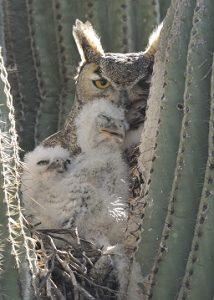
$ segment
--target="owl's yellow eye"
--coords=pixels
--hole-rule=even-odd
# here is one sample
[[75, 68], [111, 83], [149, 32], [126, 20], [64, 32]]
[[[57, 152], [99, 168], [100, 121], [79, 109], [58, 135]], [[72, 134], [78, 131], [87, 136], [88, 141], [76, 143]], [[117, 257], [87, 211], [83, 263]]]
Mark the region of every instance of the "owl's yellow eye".
[[105, 89], [110, 86], [110, 82], [109, 82], [105, 79], [99, 79], [101, 80], [97, 80], [93, 81], [94, 85], [98, 88], [101, 89]]

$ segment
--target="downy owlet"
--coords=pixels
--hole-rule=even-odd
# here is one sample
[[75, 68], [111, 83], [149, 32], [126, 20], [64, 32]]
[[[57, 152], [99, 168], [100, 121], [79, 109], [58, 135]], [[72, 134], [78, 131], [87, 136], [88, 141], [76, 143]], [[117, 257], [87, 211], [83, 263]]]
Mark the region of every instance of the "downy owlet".
[[37, 228], [68, 228], [77, 227], [80, 237], [91, 240], [99, 245], [114, 245], [123, 241], [123, 232], [127, 218], [127, 202], [129, 195], [129, 169], [127, 164], [122, 156], [122, 147], [128, 127], [123, 110], [106, 99], [98, 99], [85, 104], [75, 119], [75, 123], [77, 130], [77, 143], [83, 151], [79, 154], [71, 158], [68, 151], [59, 146], [52, 147], [54, 148], [40, 146], [36, 147], [34, 151], [26, 154], [24, 161], [25, 166], [22, 178], [22, 190], [26, 216], [33, 216], [33, 223], [42, 222]]

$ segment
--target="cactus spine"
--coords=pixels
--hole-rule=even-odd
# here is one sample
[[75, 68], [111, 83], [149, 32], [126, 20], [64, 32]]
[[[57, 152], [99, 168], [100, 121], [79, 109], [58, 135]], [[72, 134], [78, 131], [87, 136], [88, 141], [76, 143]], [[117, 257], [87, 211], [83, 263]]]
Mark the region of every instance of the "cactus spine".
[[17, 138], [15, 127], [14, 111], [12, 98], [10, 92], [10, 87], [7, 79], [7, 75], [2, 55], [0, 55], [0, 93], [1, 97], [0, 116], [0, 156], [1, 178], [0, 201], [1, 205], [0, 214], [1, 225], [0, 230], [1, 247], [0, 251], [1, 263], [0, 292], [1, 299], [29, 299], [35, 297], [36, 285], [36, 269], [35, 258], [33, 248], [33, 244], [23, 224], [19, 194], [19, 186], [20, 182], [19, 169], [19, 162]]
[[[144, 213], [143, 227], [144, 229], [135, 259], [141, 264], [143, 276], [151, 275], [147, 278], [148, 284], [144, 290], [144, 294], [153, 299], [210, 299], [214, 296], [213, 283], [213, 240], [212, 236], [213, 220], [213, 94], [213, 66], [212, 62], [214, 22], [214, 4], [207, 0], [172, 0], [164, 26], [155, 65], [153, 83], [141, 149], [142, 154], [139, 162], [145, 183], [142, 190], [144, 197], [136, 205], [139, 209], [135, 231], [134, 240], [140, 236], [141, 213]], [[73, 78], [79, 58], [71, 33], [72, 27], [76, 18], [90, 21], [100, 34], [105, 51], [118, 52], [144, 51], [151, 30], [163, 17], [170, 1], [133, 1], [119, 1], [89, 0], [85, 1], [67, 0], [40, 1], [32, 0], [21, 1], [13, 0], [0, 0], [0, 38], [4, 58], [6, 59], [15, 107], [16, 124], [21, 147], [26, 151], [33, 149], [42, 139], [61, 128], [72, 106], [75, 90]], [[5, 86], [9, 89], [7, 81], [1, 81], [1, 168], [3, 175], [0, 180], [3, 187], [0, 196], [2, 208], [1, 213], [1, 237], [6, 247], [1, 249], [3, 269], [1, 280], [1, 291], [13, 299], [24, 299], [35, 295], [35, 284], [36, 271], [33, 261], [32, 246], [22, 223], [18, 193], [18, 148], [14, 127], [13, 110], [10, 96], [3, 93]], [[28, 282], [31, 289], [20, 288], [24, 281]], [[1, 79], [6, 78], [5, 70], [2, 63]], [[13, 289], [7, 289], [8, 280]], [[11, 249], [12, 257], [6, 249]]]
[[214, 292], [213, 286], [210, 281], [214, 280], [214, 272], [210, 266], [213, 262], [214, 242], [211, 232], [212, 221], [210, 215], [212, 211], [212, 139], [213, 133], [212, 116], [212, 93], [213, 78], [211, 81], [212, 59], [214, 44], [212, 36], [214, 28], [213, 16], [214, 10], [214, 5], [206, 1], [180, 1], [174, 0], [164, 22], [164, 27], [156, 59], [151, 97], [148, 102], [148, 112], [142, 139], [140, 165], [145, 182], [143, 202], [146, 207], [143, 223], [144, 230], [142, 234], [136, 259], [141, 264], [143, 277], [147, 283], [143, 293], [150, 299], [212, 299]]

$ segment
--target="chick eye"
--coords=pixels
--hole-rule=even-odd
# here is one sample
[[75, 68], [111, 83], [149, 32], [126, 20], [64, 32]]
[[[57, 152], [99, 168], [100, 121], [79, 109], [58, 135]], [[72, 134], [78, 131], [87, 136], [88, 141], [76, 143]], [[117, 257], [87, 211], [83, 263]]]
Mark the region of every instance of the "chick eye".
[[106, 116], [101, 114], [98, 116], [105, 120], [109, 122], [110, 120], [111, 119]]
[[101, 89], [105, 89], [109, 87], [111, 85], [110, 82], [105, 79], [99, 79], [101, 80], [97, 80], [93, 81], [94, 85], [98, 88]]
[[67, 159], [66, 162], [67, 164], [71, 164], [71, 160]]
[[38, 162], [37, 161], [37, 165], [48, 165], [49, 164], [49, 160], [42, 160]]

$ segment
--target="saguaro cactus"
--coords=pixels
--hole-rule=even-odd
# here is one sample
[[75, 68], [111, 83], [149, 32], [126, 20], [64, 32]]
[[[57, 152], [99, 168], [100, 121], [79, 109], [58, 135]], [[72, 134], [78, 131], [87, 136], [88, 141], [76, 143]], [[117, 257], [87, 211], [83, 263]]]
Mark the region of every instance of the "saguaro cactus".
[[140, 148], [141, 154], [139, 161], [140, 167], [145, 184], [142, 189], [143, 198], [138, 202], [145, 207], [141, 239], [135, 259], [141, 264], [144, 285], [143, 290], [146, 299], [213, 299], [214, 293], [214, 271], [213, 202], [213, 82], [214, 20], [213, 22], [214, 4], [207, 0], [189, 1], [181, 1], [173, 0], [165, 20], [155, 64], [151, 96], [148, 102], [148, 110]]
[[2, 56], [0, 55], [0, 96], [1, 100], [0, 113], [0, 167], [1, 175], [0, 180], [1, 184], [0, 195], [0, 224], [1, 222], [0, 231], [1, 246], [0, 249], [1, 268], [0, 289], [0, 295], [1, 299], [33, 299], [36, 293], [36, 258], [34, 254], [33, 245], [27, 231], [24, 226], [21, 212], [21, 208], [19, 196], [19, 187], [20, 181], [19, 170], [19, 162], [17, 138], [15, 127], [14, 110], [7, 75]]
[[[214, 295], [213, 281], [214, 275], [213, 201], [213, 161], [214, 83], [213, 60], [214, 4], [207, 0], [172, 0], [164, 25], [154, 68], [154, 75], [144, 132], [143, 132], [139, 165], [144, 181], [142, 188], [142, 196], [136, 202], [135, 209], [141, 212], [136, 222], [141, 241], [135, 256], [142, 269], [143, 281], [143, 295], [136, 297], [158, 299], [212, 299]], [[71, 33], [71, 28], [76, 18], [90, 20], [101, 36], [105, 51], [118, 52], [143, 50], [153, 26], [163, 19], [166, 1], [92, 1], [69, 1], [1, 0], [0, 5], [0, 36], [3, 55], [6, 61], [15, 104], [16, 123], [21, 147], [25, 150], [30, 150], [45, 137], [60, 129], [71, 107], [75, 88], [73, 81], [74, 68], [79, 60]], [[1, 295], [3, 299], [7, 296], [13, 299], [28, 299], [35, 294], [35, 282], [36, 270], [33, 263], [34, 256], [22, 223], [18, 193], [18, 154], [12, 104], [5, 70], [1, 59], [1, 125], [0, 146], [1, 168], [1, 184], [3, 188], [0, 195], [1, 203], [1, 236], [4, 246], [1, 250], [2, 258]], [[144, 216], [142, 233], [140, 233], [140, 216]], [[24, 288], [30, 286], [30, 290]]]

